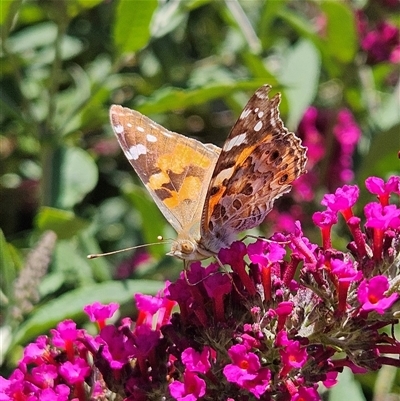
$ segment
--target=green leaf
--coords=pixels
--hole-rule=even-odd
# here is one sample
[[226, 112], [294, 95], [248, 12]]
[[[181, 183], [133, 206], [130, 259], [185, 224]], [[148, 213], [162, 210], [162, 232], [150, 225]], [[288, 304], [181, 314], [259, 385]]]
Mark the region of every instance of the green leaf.
[[[86, 8], [84, 9], [92, 8], [104, 2], [104, 0], [76, 0], [80, 7]], [[68, 2], [67, 3], [68, 5]]]
[[86, 195], [93, 190], [97, 183], [98, 179], [98, 171], [97, 166], [92, 157], [83, 149], [75, 147], [64, 147], [59, 149], [55, 158], [55, 163], [60, 163], [59, 168], [59, 177], [55, 178], [59, 181], [57, 196], [55, 203], [57, 207], [67, 209], [71, 208], [83, 200]]
[[330, 390], [329, 401], [341, 401], [345, 400], [360, 401], [366, 401], [364, 396], [360, 385], [355, 379], [349, 368], [345, 368], [343, 372], [338, 376], [338, 384]]
[[0, 228], [0, 247], [1, 253], [0, 262], [1, 292], [2, 292], [1, 296], [5, 296], [7, 299], [0, 300], [2, 305], [5, 306], [5, 302], [7, 302], [12, 298], [13, 294], [13, 283], [16, 277], [16, 267], [13, 258], [11, 245], [7, 243], [2, 230]]
[[96, 301], [106, 304], [112, 302], [116, 302], [120, 304], [131, 302], [135, 293], [139, 293], [154, 294], [164, 286], [164, 282], [160, 282], [148, 280], [127, 280], [125, 281], [110, 281], [99, 284], [89, 286], [85, 286], [62, 295], [38, 308], [32, 312], [29, 319], [19, 327], [13, 338], [12, 347], [18, 344], [23, 344], [54, 327], [61, 321], [65, 319], [82, 320], [84, 319], [83, 307]]
[[10, 20], [10, 17], [9, 13], [12, 13], [13, 18], [14, 17], [18, 8], [18, 7], [15, 6], [19, 3], [16, 1], [0, 1], [0, 25], [2, 25], [8, 20]]
[[243, 51], [241, 56], [247, 67], [255, 77], [263, 77], [264, 83], [268, 83], [274, 87], [278, 84], [276, 76], [269, 71], [267, 67], [262, 58], [255, 54], [247, 51]]
[[285, 15], [290, 10], [286, 7], [287, 1], [285, 0], [279, 1], [264, 1], [261, 9], [260, 16], [257, 29], [259, 37], [262, 41], [263, 45], [263, 49], [267, 49], [271, 47], [277, 36], [273, 35], [274, 31], [273, 24], [280, 12]]
[[184, 90], [170, 87], [164, 88], [154, 92], [153, 96], [140, 105], [135, 106], [135, 109], [146, 115], [154, 113], [162, 113], [168, 111], [179, 109], [184, 109], [194, 105], [202, 104], [217, 98], [223, 98], [241, 90], [254, 90], [266, 83], [264, 79], [259, 78], [254, 80], [248, 81], [213, 83], [207, 86], [197, 89]]
[[324, 49], [322, 38], [316, 33], [315, 28], [311, 21], [306, 19], [302, 16], [288, 7], [283, 8], [279, 8], [277, 12], [278, 15], [281, 19], [295, 30], [301, 38], [311, 40], [317, 48], [321, 51], [325, 50]]
[[289, 105], [289, 114], [286, 123], [289, 129], [295, 129], [298, 125], [305, 111], [314, 99], [317, 92], [320, 72], [320, 59], [319, 54], [311, 41], [307, 40], [301, 40], [292, 48], [286, 58], [286, 64], [283, 68], [281, 73], [280, 80], [286, 87], [285, 92]]
[[[138, 186], [136, 186], [130, 191], [125, 193], [129, 201], [140, 214], [142, 221], [143, 219], [142, 231], [145, 243], [153, 243], [157, 241], [157, 237], [162, 234], [162, 230], [165, 225], [166, 221], [156, 205], [149, 196], [146, 189]], [[162, 257], [165, 253], [165, 249], [161, 246], [151, 246], [147, 249], [154, 257]]]
[[55, 272], [53, 273], [47, 273], [43, 278], [40, 283], [39, 288], [40, 298], [43, 299], [43, 298], [55, 293], [65, 284], [65, 276], [63, 273], [59, 272]]
[[70, 238], [74, 236], [89, 225], [89, 222], [86, 221], [75, 216], [74, 212], [47, 207], [42, 207], [39, 211], [36, 217], [35, 222], [37, 228], [42, 231], [49, 230], [56, 232], [58, 239], [66, 239]]
[[55, 23], [51, 22], [44, 22], [35, 25], [29, 26], [19, 31], [11, 36], [7, 41], [7, 45], [10, 51], [14, 53], [22, 53], [28, 51], [32, 54], [34, 49], [41, 48], [45, 46], [53, 46], [57, 35], [57, 27]]
[[[82, 253], [87, 255], [97, 253], [101, 253], [101, 249], [95, 239], [91, 229], [93, 227], [89, 227], [89, 229], [82, 231], [79, 235], [77, 239], [79, 243], [78, 246]], [[90, 266], [92, 271], [92, 275], [95, 280], [100, 282], [112, 279], [111, 278], [111, 271], [110, 266], [106, 259], [107, 258], [96, 258], [92, 259], [88, 262]]]
[[185, 11], [186, 6], [185, 2], [178, 1], [174, 0], [174, 1], [165, 2], [157, 11], [154, 16], [151, 26], [151, 33], [153, 37], [158, 38], [162, 37], [172, 31], [179, 26], [181, 27], [185, 25], [185, 21], [188, 17], [188, 13]]
[[121, 54], [129, 53], [133, 53], [141, 49], [146, 46], [150, 38], [150, 31], [149, 27], [153, 14], [156, 9], [158, 4], [157, 0], [120, 0], [117, 6], [115, 23], [114, 26], [114, 37], [116, 46]]
[[356, 30], [354, 12], [346, 3], [338, 1], [322, 1], [320, 4], [321, 9], [325, 14], [327, 18], [326, 35], [326, 45], [331, 56], [341, 62], [346, 63], [353, 61], [358, 47], [358, 38]]
[[64, 275], [64, 284], [70, 282], [71, 286], [76, 286], [76, 287], [84, 285], [92, 284], [94, 280], [93, 277], [90, 262], [87, 258], [82, 256], [80, 252], [78, 252], [75, 241], [69, 240], [62, 240], [57, 242], [57, 245], [54, 252], [52, 265], [53, 269], [52, 270], [56, 272], [62, 272]]
[[[383, 100], [379, 108], [375, 110], [372, 116], [372, 119], [377, 126], [382, 130], [388, 130], [392, 127], [400, 123], [400, 92], [397, 88], [389, 95], [385, 95]], [[397, 132], [397, 142], [398, 148], [400, 145], [400, 140], [399, 129]]]

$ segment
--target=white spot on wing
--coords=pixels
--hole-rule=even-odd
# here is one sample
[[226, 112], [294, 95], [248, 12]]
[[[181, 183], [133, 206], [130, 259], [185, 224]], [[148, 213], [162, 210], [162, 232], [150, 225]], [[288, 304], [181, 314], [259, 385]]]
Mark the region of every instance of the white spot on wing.
[[262, 121], [260, 121], [255, 125], [254, 129], [256, 132], [260, 131], [263, 125]]
[[241, 114], [240, 117], [240, 119], [244, 119], [245, 118], [251, 113], [251, 109], [244, 109]]
[[131, 123], [127, 123], [127, 127], [131, 128], [132, 126], [132, 124]]
[[260, 99], [264, 99], [266, 98], [266, 94], [264, 93], [265, 87], [261, 87], [260, 89], [255, 92], [255, 95]]
[[141, 132], [144, 132], [145, 131], [143, 127], [139, 126], [137, 126], [136, 129]]
[[247, 134], [245, 133], [243, 133], [227, 141], [224, 145], [223, 150], [225, 151], [229, 151], [234, 147], [239, 146], [244, 143], [246, 143]]
[[157, 142], [157, 138], [153, 135], [149, 134], [148, 133], [146, 137], [149, 142]]
[[124, 129], [122, 125], [120, 124], [115, 124], [114, 127], [113, 127], [116, 134], [122, 134], [124, 131]]
[[137, 145], [133, 146], [132, 145], [129, 149], [127, 153], [127, 158], [131, 160], [131, 159], [136, 160], [138, 159], [140, 155], [143, 155], [147, 153], [147, 149], [144, 145], [140, 144]]
[[214, 185], [218, 186], [222, 184], [225, 179], [229, 179], [232, 175], [234, 171], [234, 167], [231, 167], [231, 168], [223, 170], [215, 177], [215, 180]]
[[259, 111], [261, 112], [258, 112], [258, 118], [262, 118], [264, 116], [264, 112], [263, 111]]

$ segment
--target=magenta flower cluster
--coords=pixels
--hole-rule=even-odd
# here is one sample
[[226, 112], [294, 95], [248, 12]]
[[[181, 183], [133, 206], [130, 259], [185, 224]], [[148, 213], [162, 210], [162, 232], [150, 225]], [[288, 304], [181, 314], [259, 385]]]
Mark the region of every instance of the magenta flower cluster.
[[361, 42], [361, 47], [367, 54], [369, 63], [373, 64], [385, 61], [392, 63], [400, 63], [400, 32], [396, 25], [383, 21], [376, 26], [376, 28], [367, 32]]
[[304, 213], [304, 209], [298, 204], [303, 201], [310, 202], [315, 198], [315, 189], [322, 181], [328, 190], [333, 190], [339, 186], [350, 183], [354, 180], [353, 160], [361, 135], [361, 130], [350, 110], [345, 107], [337, 111], [311, 106], [306, 111], [299, 125], [298, 134], [302, 139], [302, 143], [307, 147], [307, 174], [300, 177], [294, 182], [292, 195], [296, 202], [283, 210], [278, 207], [274, 208], [267, 217], [268, 223], [272, 225], [274, 231], [293, 231], [296, 220], [306, 221], [307, 217]]
[[[398, 26], [390, 21], [389, 19], [379, 19], [374, 22], [372, 18], [368, 18], [364, 12], [360, 10], [356, 15], [357, 19], [360, 42], [361, 49], [365, 52], [368, 64], [374, 65], [383, 62], [395, 64], [400, 63], [400, 32]], [[397, 8], [399, 8], [399, 2], [395, 0], [393, 1], [397, 3]], [[378, 14], [378, 18], [383, 16]], [[372, 16], [376, 18], [377, 14]], [[391, 16], [389, 12], [388, 17]]]
[[[318, 109], [313, 106], [307, 109], [299, 126], [299, 134], [308, 150], [307, 155], [309, 159], [307, 166], [309, 173], [295, 182], [295, 188], [301, 191], [302, 198], [309, 200], [314, 199], [314, 189], [316, 184], [321, 180], [326, 183], [328, 189], [331, 190], [345, 184], [352, 182], [354, 178], [353, 167], [353, 156], [360, 138], [361, 138], [361, 130], [351, 112], [347, 108], [343, 108], [334, 114], [331, 110]], [[321, 177], [320, 169], [321, 163], [327, 163], [325, 176]], [[336, 123], [332, 127], [332, 120]], [[327, 149], [331, 150], [327, 153]]]
[[[400, 177], [394, 176], [387, 181], [374, 177], [367, 179], [366, 188], [378, 198], [364, 207], [365, 223], [352, 211], [360, 195], [358, 186], [346, 185], [323, 197], [324, 210], [314, 214], [313, 221], [321, 231], [322, 246], [312, 243], [303, 233], [299, 222], [294, 232], [286, 235], [277, 233], [270, 239], [259, 239], [248, 245], [239, 241], [219, 253], [218, 261], [205, 268], [195, 262], [175, 283], [168, 283], [163, 291], [156, 296], [136, 294], [137, 319], [123, 318], [118, 325], [106, 323], [119, 306], [115, 304], [106, 305], [94, 304], [84, 308], [90, 319], [98, 324], [98, 335], [92, 336], [69, 320], [62, 322], [47, 336], [42, 336], [25, 348], [23, 357], [10, 377], [0, 379], [1, 400], [35, 401], [98, 400], [120, 399], [125, 401], [168, 400], [186, 401], [207, 400], [245, 401], [260, 400], [316, 401], [321, 399], [318, 390], [320, 386], [331, 387], [336, 384], [337, 376], [346, 366], [356, 373], [378, 370], [383, 365], [400, 366], [400, 342], [379, 329], [399, 322], [394, 309], [399, 302], [400, 209], [389, 200], [391, 195], [400, 193]], [[344, 220], [352, 237], [347, 253], [333, 248], [331, 232]], [[230, 270], [221, 272], [220, 263]], [[180, 312], [172, 313], [177, 304]]]

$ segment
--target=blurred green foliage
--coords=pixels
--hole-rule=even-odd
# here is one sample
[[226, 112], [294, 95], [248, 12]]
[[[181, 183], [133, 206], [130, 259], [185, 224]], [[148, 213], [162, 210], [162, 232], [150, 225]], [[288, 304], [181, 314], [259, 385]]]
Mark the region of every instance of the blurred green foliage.
[[[356, 155], [355, 182], [360, 184], [369, 175], [387, 176], [399, 170], [397, 155], [400, 144], [400, 92], [397, 66], [387, 62], [369, 66], [360, 48], [356, 14], [357, 9], [399, 25], [399, 10], [385, 10], [385, 1], [336, 1], [256, 0], [248, 1], [174, 0], [159, 2], [155, 0], [37, 0], [33, 1], [3, 0], [0, 4], [1, 39], [0, 120], [0, 196], [1, 254], [2, 344], [0, 358], [6, 371], [18, 357], [22, 345], [50, 329], [61, 319], [70, 318], [83, 322], [82, 306], [95, 300], [131, 305], [134, 292], [156, 293], [166, 278], [175, 278], [182, 268], [180, 263], [163, 256], [167, 248], [161, 245], [148, 248], [149, 254], [126, 255], [90, 260], [85, 255], [156, 241], [158, 234], [170, 239], [174, 235], [121, 154], [108, 121], [108, 108], [113, 102], [136, 109], [172, 130], [220, 145], [252, 91], [267, 82], [283, 94], [281, 113], [289, 129], [295, 130], [310, 104], [337, 109], [344, 106], [352, 110], [363, 132]], [[14, 281], [29, 259], [28, 249], [34, 248], [45, 230], [55, 231], [57, 239], [48, 271], [37, 286], [37, 299], [30, 310], [18, 319], [10, 312], [15, 304]], [[372, 393], [371, 382], [363, 383], [367, 393]], [[317, 210], [317, 203], [308, 210]]]

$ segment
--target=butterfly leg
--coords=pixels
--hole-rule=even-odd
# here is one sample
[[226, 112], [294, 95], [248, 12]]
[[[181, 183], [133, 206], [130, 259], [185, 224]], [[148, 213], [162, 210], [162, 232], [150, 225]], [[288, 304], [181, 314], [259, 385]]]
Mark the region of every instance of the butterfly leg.
[[265, 241], [266, 242], [278, 244], [285, 245], [290, 243], [290, 241], [278, 241], [272, 240], [267, 238], [254, 235], [251, 234], [247, 234], [240, 240], [243, 241], [249, 238], [257, 240]]

